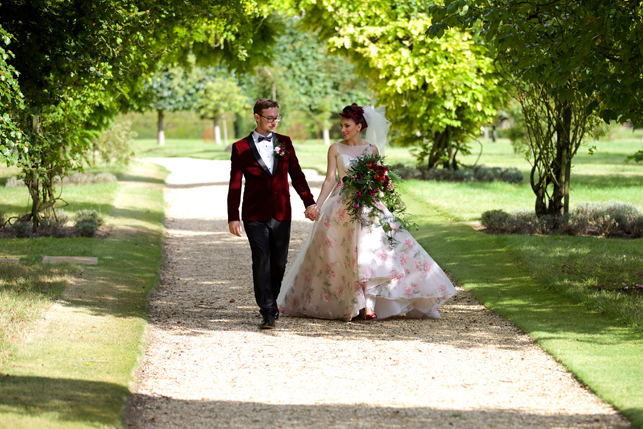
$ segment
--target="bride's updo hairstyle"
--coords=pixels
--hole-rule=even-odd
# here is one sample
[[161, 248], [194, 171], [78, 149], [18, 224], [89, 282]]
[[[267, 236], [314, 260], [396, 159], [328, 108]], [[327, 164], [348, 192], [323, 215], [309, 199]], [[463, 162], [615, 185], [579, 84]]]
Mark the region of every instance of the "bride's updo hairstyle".
[[343, 111], [339, 113], [340, 116], [348, 119], [352, 119], [356, 125], [361, 123], [362, 127], [361, 130], [364, 131], [368, 126], [368, 125], [364, 117], [364, 109], [360, 106], [354, 103], [350, 106], [346, 106]]

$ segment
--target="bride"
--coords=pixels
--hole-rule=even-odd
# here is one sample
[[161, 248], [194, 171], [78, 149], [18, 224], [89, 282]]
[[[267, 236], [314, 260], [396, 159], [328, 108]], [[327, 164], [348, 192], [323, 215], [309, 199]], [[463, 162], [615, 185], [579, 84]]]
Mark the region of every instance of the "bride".
[[[456, 292], [447, 276], [409, 232], [400, 228], [394, 230], [396, 246], [391, 248], [387, 234], [378, 222], [366, 227], [351, 219], [340, 194], [343, 178], [350, 169], [351, 161], [364, 154], [381, 154], [387, 142], [387, 135], [390, 123], [382, 114], [369, 106], [363, 108], [354, 104], [345, 108], [340, 114], [344, 140], [329, 146], [327, 173], [317, 202], [320, 209], [310, 233], [293, 265], [285, 276], [277, 302], [281, 313], [286, 316], [292, 316], [350, 320], [364, 310], [367, 320], [380, 319], [398, 315], [414, 318], [439, 318], [438, 308]], [[359, 136], [366, 130], [365, 141]], [[385, 208], [385, 215], [390, 214]]]

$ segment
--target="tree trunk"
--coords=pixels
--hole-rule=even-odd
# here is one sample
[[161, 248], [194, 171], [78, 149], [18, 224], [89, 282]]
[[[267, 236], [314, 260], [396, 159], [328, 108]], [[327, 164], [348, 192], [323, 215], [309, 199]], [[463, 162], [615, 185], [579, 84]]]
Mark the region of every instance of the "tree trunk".
[[483, 128], [484, 129], [483, 133], [484, 131], [484, 137], [485, 139], [489, 139], [489, 128], [486, 124]]
[[569, 202], [570, 198], [569, 194], [570, 188], [571, 163], [571, 160], [568, 156], [568, 158], [565, 169], [565, 183], [563, 193], [564, 191], [564, 214], [569, 214]]
[[441, 132], [437, 132], [434, 134], [433, 143], [431, 147], [431, 151], [429, 155], [428, 164], [428, 168], [435, 168], [440, 161], [440, 159], [446, 150], [447, 142], [448, 139], [447, 134], [447, 130]]
[[452, 136], [453, 129], [449, 125], [448, 130], [448, 141], [449, 169], [453, 171], [459, 170], [456, 159], [457, 154], [459, 150], [459, 145], [453, 145], [453, 134]]
[[492, 128], [491, 136], [492, 142], [496, 142], [497, 140], [497, 130], [495, 125], [493, 125]]
[[447, 169], [451, 170], [451, 162], [453, 154], [452, 155], [451, 134], [450, 130], [451, 131], [449, 126], [447, 126], [445, 131], [446, 137], [446, 147], [445, 154], [448, 159], [445, 161], [443, 166], [446, 170]]
[[569, 214], [569, 201], [570, 179], [571, 169], [572, 147], [571, 125], [572, 117], [572, 108], [567, 102], [563, 114], [563, 119], [565, 142], [564, 152], [563, 152], [561, 169], [563, 170], [562, 174], [563, 180], [562, 192], [564, 201], [563, 206], [563, 214]]
[[569, 186], [567, 172], [571, 159], [571, 107], [567, 101], [560, 108], [559, 113], [560, 117], [557, 125], [556, 132], [557, 139], [556, 144], [556, 157], [553, 162], [552, 169], [556, 180], [548, 209], [548, 213], [555, 216], [559, 216], [568, 213], [569, 205]]
[[226, 122], [225, 113], [222, 113], [221, 116], [222, 126], [223, 130], [224, 142], [227, 147], [228, 144], [228, 137], [227, 126]]
[[330, 145], [330, 135], [328, 127], [324, 126], [323, 129], [323, 136], [324, 144], [326, 145]]
[[219, 116], [215, 114], [214, 119], [214, 133], [215, 143], [220, 145], [221, 143], [221, 132], [219, 122]]
[[[32, 199], [31, 217], [32, 223], [32, 229], [35, 233], [39, 225], [39, 219], [38, 215], [40, 207], [40, 186], [38, 174], [35, 169], [25, 176], [26, 182], [29, 188], [29, 192]], [[41, 116], [38, 114], [33, 116], [33, 134], [36, 136], [41, 133]], [[32, 146], [32, 150], [37, 148], [37, 138], [35, 136]]]
[[162, 147], [165, 143], [164, 130], [164, 114], [163, 110], [158, 110], [158, 118], [157, 122], [158, 136], [158, 145]]

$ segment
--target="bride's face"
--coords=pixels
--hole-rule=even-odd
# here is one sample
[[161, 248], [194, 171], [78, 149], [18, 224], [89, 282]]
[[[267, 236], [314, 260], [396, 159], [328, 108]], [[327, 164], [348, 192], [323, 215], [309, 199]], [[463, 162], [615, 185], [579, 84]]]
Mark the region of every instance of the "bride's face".
[[342, 117], [341, 122], [341, 127], [342, 127], [341, 131], [343, 136], [345, 140], [350, 140], [358, 136], [361, 132], [361, 128], [362, 128], [361, 124], [357, 125], [352, 119]]

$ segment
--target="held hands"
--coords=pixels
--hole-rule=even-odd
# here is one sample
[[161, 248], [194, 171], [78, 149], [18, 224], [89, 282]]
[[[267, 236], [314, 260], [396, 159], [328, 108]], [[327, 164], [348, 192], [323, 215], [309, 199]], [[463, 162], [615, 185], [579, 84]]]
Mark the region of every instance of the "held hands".
[[230, 222], [229, 223], [229, 227], [230, 233], [240, 237], [242, 236], [242, 229], [241, 222], [239, 221], [232, 221]]
[[[312, 205], [307, 207], [305, 213], [306, 218], [312, 221], [318, 220], [320, 213], [319, 209], [316, 205]], [[230, 221], [229, 224], [229, 231], [234, 235], [241, 237], [242, 235], [242, 227], [240, 221]]]
[[311, 205], [306, 208], [305, 214], [306, 218], [312, 221], [315, 221], [319, 219], [320, 211], [319, 207], [316, 205]]

